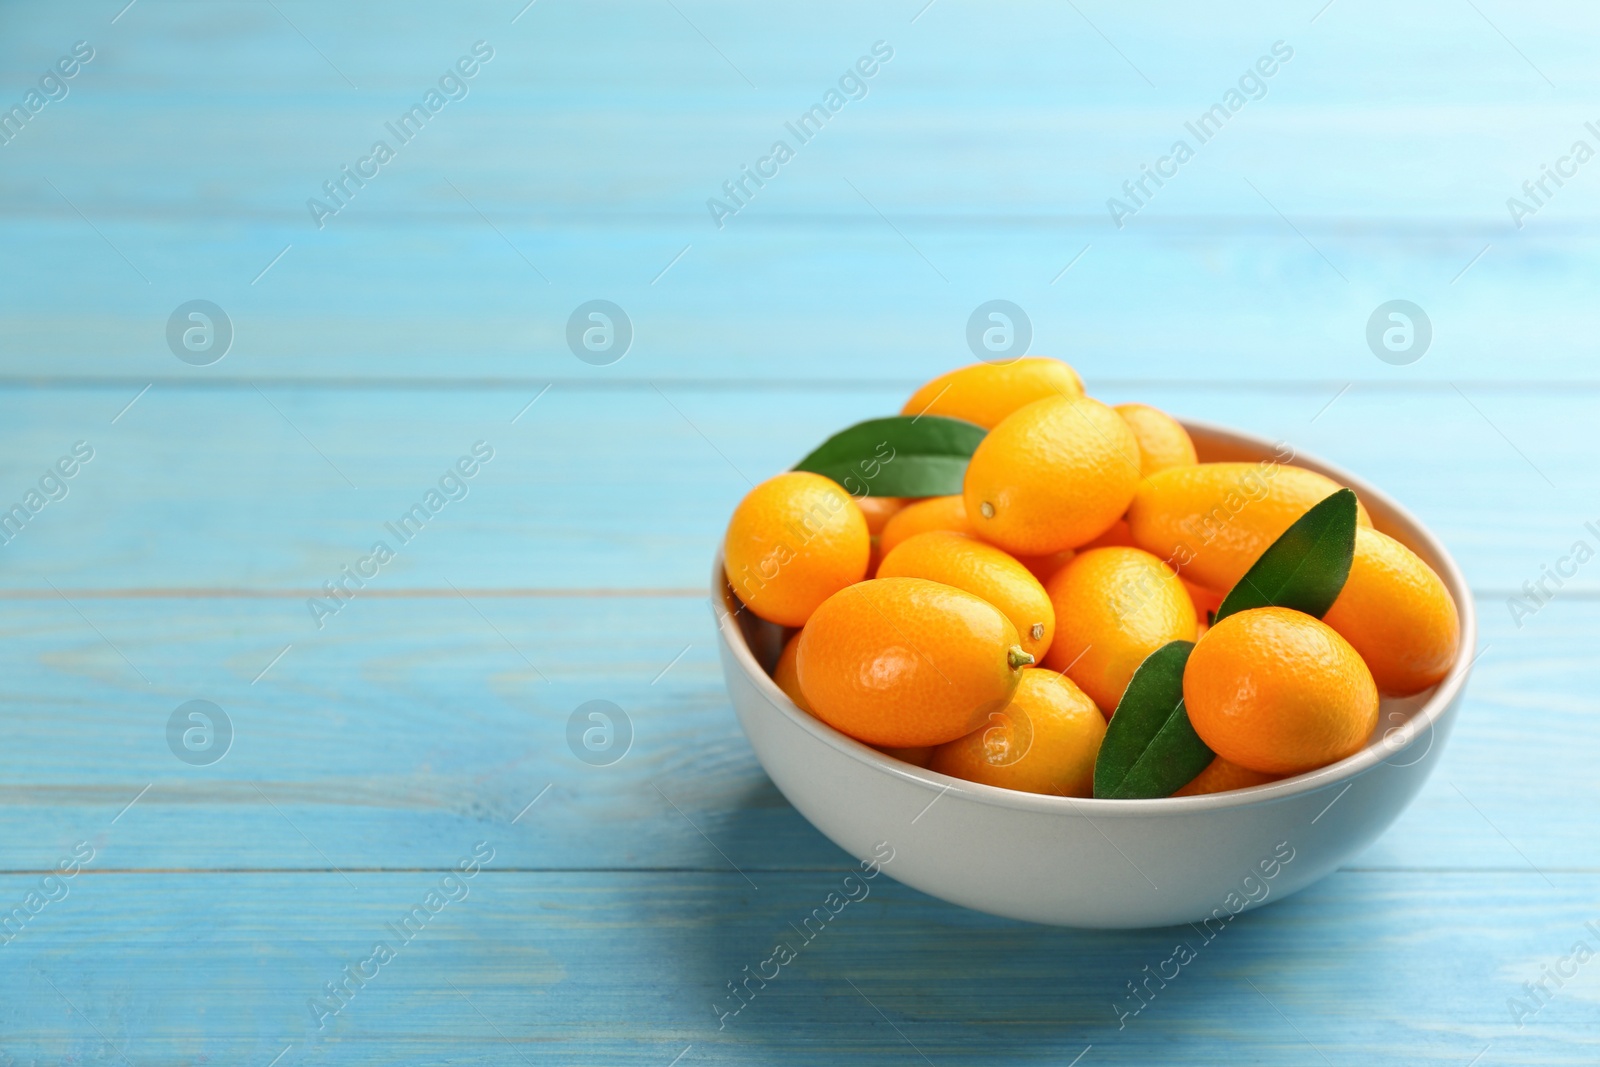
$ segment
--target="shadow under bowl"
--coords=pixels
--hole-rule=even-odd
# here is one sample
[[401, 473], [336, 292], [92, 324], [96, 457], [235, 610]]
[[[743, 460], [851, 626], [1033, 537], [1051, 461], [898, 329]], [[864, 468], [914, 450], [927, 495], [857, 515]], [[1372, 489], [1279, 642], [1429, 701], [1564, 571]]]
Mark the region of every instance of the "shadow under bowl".
[[[1460, 569], [1439, 542], [1416, 518], [1376, 488], [1330, 465], [1299, 453], [1288, 460], [1355, 489], [1377, 528], [1415, 550], [1441, 577], [1460, 612], [1462, 655], [1436, 687], [1412, 698], [1382, 701], [1378, 728], [1364, 749], [1345, 760], [1293, 778], [1221, 794], [1136, 800], [1075, 799], [1024, 793], [957, 779], [894, 760], [796, 708], [769, 677], [786, 632], [743, 609], [725, 580], [720, 552], [712, 579], [722, 665], [732, 705], [758, 759], [779, 790], [822, 833], [856, 858], [892, 856], [882, 867], [899, 881], [951, 903], [1015, 919], [1075, 927], [1132, 928], [1224, 921], [1236, 913], [1299, 890], [1331, 872], [1378, 837], [1410, 803], [1437, 763], [1458, 709], [1476, 642], [1475, 607]], [[1251, 435], [1185, 419], [1202, 461], [1286, 462], [1274, 444]]]

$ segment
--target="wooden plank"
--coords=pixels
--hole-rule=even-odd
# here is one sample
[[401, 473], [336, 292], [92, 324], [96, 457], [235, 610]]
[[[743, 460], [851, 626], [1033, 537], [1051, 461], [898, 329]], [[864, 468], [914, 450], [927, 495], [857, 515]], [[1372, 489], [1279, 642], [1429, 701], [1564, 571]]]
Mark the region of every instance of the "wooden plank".
[[[445, 178], [478, 192], [469, 175], [432, 170], [424, 197], [459, 217], [449, 221], [352, 220], [342, 232], [309, 236], [285, 222], [221, 229], [215, 220], [96, 220], [96, 227], [138, 266], [133, 269], [63, 202], [50, 222], [15, 223], [0, 255], [9, 283], [0, 294], [1, 374], [8, 381], [114, 379], [138, 388], [149, 382], [481, 380], [514, 382], [920, 380], [974, 358], [965, 329], [979, 304], [1002, 297], [1022, 307], [1033, 330], [1032, 352], [1065, 356], [1096, 380], [1331, 382], [1495, 381], [1594, 382], [1595, 352], [1581, 297], [1597, 285], [1592, 229], [1502, 232], [1486, 218], [1431, 228], [1295, 220], [1314, 248], [1276, 217], [1239, 202], [1223, 228], [1171, 221], [1119, 233], [1090, 218], [960, 222], [911, 215], [874, 186], [888, 225], [833, 177], [834, 219], [751, 220], [721, 233], [695, 222], [578, 226], [497, 210], [487, 223], [456, 199]], [[232, 350], [216, 365], [194, 368], [172, 355], [164, 331], [177, 306], [200, 296], [222, 306], [236, 331]], [[589, 366], [570, 350], [565, 331], [575, 308], [599, 297], [623, 307], [635, 331], [627, 357], [608, 367]], [[1378, 305], [1397, 297], [1418, 303], [1430, 319], [1433, 340], [1420, 362], [1398, 367], [1379, 360], [1367, 344], [1366, 326]]]
[[[0, 600], [0, 634], [13, 652], [0, 700], [9, 729], [0, 767], [0, 868], [40, 871], [79, 840], [92, 840], [108, 868], [137, 870], [434, 868], [481, 825], [497, 825], [504, 865], [535, 870], [688, 868], [707, 871], [833, 868], [843, 857], [782, 800], [756, 763], [727, 704], [705, 601], [690, 597], [484, 598], [456, 596], [356, 599], [319, 632], [306, 630], [299, 602], [275, 599]], [[1555, 600], [1518, 630], [1493, 602], [1484, 601], [1483, 652], [1442, 768], [1390, 832], [1352, 865], [1372, 869], [1600, 871], [1600, 851], [1589, 816], [1600, 796], [1592, 769], [1600, 754], [1596, 701], [1600, 672], [1590, 651], [1600, 636], [1600, 601], [1581, 597]], [[165, 731], [176, 708], [194, 698], [219, 704], [234, 726], [233, 748], [214, 766], [189, 766], [175, 758]], [[632, 748], [613, 766], [590, 767], [567, 746], [568, 719], [591, 699], [618, 704], [632, 725]]]
[[[751, 483], [786, 468], [827, 435], [856, 420], [895, 411], [916, 383], [895, 388], [705, 386], [554, 388], [350, 391], [153, 386], [0, 390], [0, 411], [9, 444], [0, 460], [0, 501], [9, 509], [79, 440], [88, 441], [97, 456], [1, 550], [0, 588], [52, 595], [48, 586], [85, 590], [245, 588], [312, 594], [385, 540], [398, 554], [372, 582], [373, 588], [701, 589], [728, 515]], [[1511, 591], [1540, 576], [1586, 534], [1600, 475], [1600, 451], [1588, 431], [1595, 398], [1582, 391], [1512, 391], [1469, 386], [1377, 390], [1366, 387], [1096, 386], [1108, 401], [1143, 400], [1179, 413], [1252, 430], [1349, 466], [1411, 507], [1445, 539], [1479, 589]], [[447, 505], [409, 545], [387, 532], [480, 439], [496, 450], [460, 500]], [[1600, 589], [1600, 573], [1580, 569], [1565, 591]]]
[[[840, 8], [806, 26], [712, 3], [688, 12], [637, 4], [620, 20], [585, 10], [533, 9], [513, 27], [497, 4], [408, 13], [380, 30], [356, 8], [151, 5], [103, 27], [71, 6], [34, 18], [0, 48], [0, 62], [22, 79], [88, 34], [102, 54], [8, 146], [4, 176], [0, 375], [10, 378], [117, 376], [126, 380], [482, 377], [524, 380], [925, 377], [966, 356], [965, 319], [980, 302], [1004, 295], [1029, 311], [1040, 351], [1071, 352], [1091, 376], [1164, 381], [1230, 377], [1278, 380], [1595, 380], [1592, 332], [1578, 310], [1594, 287], [1595, 198], [1578, 178], [1519, 230], [1505, 202], [1584, 133], [1596, 75], [1575, 43], [1593, 13], [1517, 17], [1517, 45], [1445, 3], [1294, 20], [1260, 4], [1219, 15], [1172, 11], [1158, 28], [1108, 12], [1032, 4], [1008, 16], [940, 9], [919, 20]], [[305, 204], [466, 46], [483, 34], [502, 42], [474, 88], [321, 230]], [[867, 98], [845, 111], [726, 227], [716, 228], [705, 205], [876, 37], [901, 42]], [[1279, 35], [1298, 41], [1297, 59], [1122, 230], [1105, 204]], [[616, 367], [589, 369], [566, 350], [565, 323], [578, 304], [601, 295], [621, 303], [639, 327], [635, 350]], [[220, 303], [239, 327], [234, 352], [203, 372], [172, 359], [163, 332], [175, 307], [201, 295]], [[1431, 355], [1400, 371], [1370, 356], [1364, 327], [1377, 305], [1399, 296], [1421, 303], [1436, 325]], [[1545, 77], [1571, 97], [1552, 103]]]
[[[13, 1061], [106, 1060], [134, 1063], [321, 1062], [662, 1064], [715, 1063], [1015, 1063], [1019, 1058], [1088, 1063], [1464, 1064], [1488, 1050], [1500, 1063], [1592, 1063], [1596, 1039], [1590, 962], [1518, 1030], [1506, 1001], [1583, 939], [1594, 949], [1596, 875], [1560, 875], [1551, 886], [1530, 875], [1343, 873], [1204, 935], [1187, 927], [1128, 933], [1081, 932], [1022, 925], [943, 905], [880, 877], [805, 942], [798, 925], [843, 885], [843, 870], [764, 877], [757, 891], [733, 874], [497, 874], [498, 853], [405, 943], [388, 930], [442, 882], [438, 871], [355, 876], [347, 883], [334, 874], [79, 875], [5, 947], [0, 1020]], [[786, 938], [797, 954], [720, 1029], [714, 1008]], [[332, 1016], [314, 1016], [307, 1002], [371, 956], [380, 938], [396, 949]], [[1128, 984], [1144, 981], [1148, 969], [1170, 976], [1134, 1016]], [[455, 841], [450, 860], [470, 858], [476, 841], [500, 842], [496, 825]], [[8, 904], [38, 887], [38, 875], [0, 878]], [[1194, 955], [1183, 967], [1166, 963], [1182, 941]]]
[[[1305, 179], [1291, 190], [1301, 213], [1359, 218], [1504, 218], [1504, 199], [1581, 135], [1598, 79], [1580, 43], [1593, 11], [1518, 16], [1514, 43], [1442, 0], [1401, 10], [1289, 14], [1259, 2], [1202, 14], [1167, 4], [1157, 24], [1093, 4], [1079, 11], [1037, 2], [1003, 12], [931, 10], [914, 24], [900, 11], [824, 4], [815, 20], [792, 20], [726, 3], [531, 10], [513, 27], [501, 4], [463, 4], [441, 12], [415, 8], [381, 28], [360, 8], [153, 5], [108, 27], [72, 8], [37, 16], [7, 46], [3, 61], [19, 83], [47, 65], [75, 38], [94, 37], [102, 54], [82, 72], [69, 99], [49, 106], [16, 140], [28, 176], [47, 166], [83, 172], [85, 206], [178, 216], [217, 212], [236, 222], [259, 212], [301, 216], [322, 181], [358, 155], [477, 38], [496, 48], [464, 99], [444, 105], [392, 175], [357, 194], [365, 209], [416, 211], [423, 199], [403, 194], [384, 207], [365, 202], [421, 180], [418, 163], [481, 167], [506, 179], [483, 191], [489, 208], [707, 217], [703, 201], [756, 157], [878, 39], [895, 49], [861, 101], [846, 104], [802, 154], [773, 186], [779, 212], [843, 204], [824, 163], [849, 160], [900, 192], [903, 204], [1001, 214], [1105, 214], [1104, 201], [1184, 135], [1201, 153], [1154, 202], [1177, 213], [1228, 214], [1249, 201], [1236, 172], [1284, 171]], [[1183, 128], [1219, 100], [1277, 39], [1296, 51], [1209, 144]], [[38, 180], [27, 182], [25, 205], [42, 206], [55, 195]], [[1593, 198], [1576, 198], [1564, 210], [1593, 221]], [[126, 169], [90, 178], [104, 158], [126, 161]], [[179, 146], [198, 143], [213, 151], [176, 156]]]

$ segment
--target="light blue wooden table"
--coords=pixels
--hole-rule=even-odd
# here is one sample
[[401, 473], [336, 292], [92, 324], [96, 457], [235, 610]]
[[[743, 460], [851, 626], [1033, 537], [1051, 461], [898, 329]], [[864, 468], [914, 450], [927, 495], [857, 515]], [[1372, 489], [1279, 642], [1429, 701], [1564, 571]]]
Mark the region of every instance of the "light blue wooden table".
[[[0, 505], [21, 505], [0, 546], [0, 916], [0, 1064], [1114, 1064], [1591, 1064], [1600, 1058], [1600, 964], [1570, 956], [1578, 941], [1600, 950], [1600, 562], [1566, 563], [1576, 540], [1600, 548], [1600, 343], [1596, 342], [1600, 163], [1572, 155], [1576, 140], [1600, 149], [1593, 6], [1477, 0], [1183, 4], [730, 4], [700, 0], [439, 4], [77, 0], [0, 8]], [[1291, 441], [1384, 485], [1442, 534], [1471, 576], [1485, 632], [1468, 700], [1440, 772], [1390, 832], [1343, 871], [1236, 924], [1140, 1013], [1119, 1026], [1115, 1006], [1185, 932], [1090, 933], [1027, 926], [956, 909], [884, 880], [723, 1029], [712, 1007], [851, 863], [778, 796], [743, 741], [721, 686], [704, 586], [724, 518], [744, 490], [849, 421], [892, 411], [919, 381], [967, 360], [966, 318], [990, 298], [1023, 307], [1038, 351], [1070, 359], [1104, 400], [1137, 400]], [[594, 767], [568, 746], [568, 718], [591, 699], [623, 708], [633, 736], [623, 759]], [[1424, 308], [1433, 336], [1420, 360], [1387, 363], [1366, 342], [1369, 316], [1395, 298]], [[567, 342], [568, 317], [592, 299], [624, 308], [632, 345], [579, 360]], [[233, 734], [181, 737], [193, 699], [220, 707]], [[211, 335], [174, 311], [197, 299], [220, 307], [234, 336]], [[433, 489], [441, 506], [407, 541], [388, 530]], [[1544, 578], [1536, 612], [1507, 603]]]

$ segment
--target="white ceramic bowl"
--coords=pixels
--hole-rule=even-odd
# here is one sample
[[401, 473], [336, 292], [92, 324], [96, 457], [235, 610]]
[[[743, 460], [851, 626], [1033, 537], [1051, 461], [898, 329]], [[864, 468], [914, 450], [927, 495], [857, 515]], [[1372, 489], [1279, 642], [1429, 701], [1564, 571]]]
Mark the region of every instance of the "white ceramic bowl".
[[[946, 901], [1011, 918], [1068, 926], [1128, 928], [1195, 922], [1215, 931], [1239, 911], [1287, 895], [1324, 876], [1373, 841], [1406, 807], [1437, 763], [1458, 707], [1476, 643], [1475, 609], [1468, 587], [1452, 557], [1416, 519], [1380, 491], [1339, 469], [1301, 454], [1291, 460], [1354, 488], [1376, 526], [1420, 554], [1443, 579], [1461, 614], [1461, 653], [1448, 676], [1433, 690], [1405, 700], [1383, 700], [1377, 732], [1362, 751], [1340, 762], [1284, 781], [1223, 794], [1139, 800], [1070, 799], [1023, 793], [952, 778], [889, 758], [799, 710], [768, 677], [786, 633], [741, 608], [725, 581], [720, 554], [713, 575], [713, 603], [720, 603], [719, 642], [727, 688], [744, 732], [772, 781], [807, 819], [840, 847], [860, 859], [893, 855], [882, 868], [898, 880]], [[1185, 422], [1203, 461], [1262, 460], [1274, 455], [1274, 445], [1262, 439], [1201, 423]]]

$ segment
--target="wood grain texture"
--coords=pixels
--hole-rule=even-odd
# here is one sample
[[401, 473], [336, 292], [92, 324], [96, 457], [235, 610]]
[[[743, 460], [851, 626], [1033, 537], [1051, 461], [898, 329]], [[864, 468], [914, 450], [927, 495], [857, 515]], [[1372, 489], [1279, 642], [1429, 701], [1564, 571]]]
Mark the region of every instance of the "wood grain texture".
[[[1518, 12], [1510, 41], [1495, 29], [1512, 15], [1439, 1], [1398, 11], [1353, 4], [1291, 12], [1255, 2], [1200, 16], [1166, 7], [1154, 26], [1111, 10], [1024, 4], [1001, 17], [956, 8], [913, 22], [901, 10], [822, 6], [801, 17], [720, 5], [537, 6], [512, 25], [502, 5], [406, 6], [382, 19], [299, 4], [151, 5], [111, 26], [84, 4], [15, 22], [4, 61], [19, 81], [81, 37], [100, 49], [67, 98], [49, 106], [4, 148], [8, 228], [0, 306], [5, 377], [514, 379], [852, 378], [863, 370], [921, 380], [966, 357], [964, 322], [977, 303], [1003, 294], [1029, 311], [1041, 350], [1070, 355], [1094, 378], [1444, 381], [1465, 378], [1594, 382], [1595, 346], [1581, 307], [1595, 280], [1593, 187], [1575, 178], [1519, 229], [1505, 204], [1598, 120], [1593, 71], [1574, 47], [1595, 14], [1568, 4], [1558, 14]], [[306, 206], [477, 38], [498, 49], [471, 85], [320, 229]], [[735, 218], [718, 228], [706, 206], [879, 38], [896, 56]], [[197, 372], [168, 358], [161, 333], [174, 306], [201, 295], [220, 303], [238, 323], [237, 348], [222, 364]], [[619, 301], [639, 326], [635, 353], [601, 373], [572, 360], [562, 335], [572, 309], [597, 295]], [[1370, 359], [1363, 332], [1374, 307], [1400, 295], [1422, 304], [1436, 325], [1432, 355], [1403, 370]], [[1280, 38], [1299, 51], [1206, 145], [1184, 129]], [[1115, 226], [1106, 202], [1186, 135], [1199, 152], [1125, 227]]]
[[[857, 420], [897, 412], [915, 383], [902, 386], [598, 385], [507, 388], [395, 389], [154, 386], [112, 424], [141, 388], [135, 385], [0, 389], [10, 446], [0, 458], [0, 504], [13, 504], [79, 439], [97, 449], [61, 501], [49, 504], [0, 551], [0, 589], [237, 588], [311, 593], [386, 538], [397, 553], [372, 588], [702, 589], [728, 514], [751, 484], [787, 468], [836, 430]], [[1136, 400], [1258, 433], [1350, 468], [1396, 497], [1443, 536], [1479, 589], [1516, 590], [1566, 553], [1599, 513], [1600, 447], [1585, 425], [1596, 398], [1585, 391], [1553, 393], [1470, 385], [1382, 389], [1365, 385], [1098, 386], [1089, 384], [1107, 402]], [[460, 500], [449, 503], [408, 546], [386, 531], [480, 440], [496, 450]], [[1600, 590], [1600, 570], [1580, 567], [1565, 589]]]
[[[1488, 1048], [1510, 1062], [1583, 1062], [1594, 1053], [1593, 985], [1585, 970], [1518, 1030], [1505, 1000], [1582, 938], [1594, 944], [1596, 876], [1434, 875], [1426, 884], [1385, 872], [1340, 872], [1296, 896], [1213, 932], [1210, 942], [1189, 926], [1127, 933], [1070, 931], [1013, 924], [940, 903], [881, 877], [830, 921], [799, 927], [842, 883], [842, 869], [763, 879], [755, 890], [733, 873], [497, 874], [499, 853], [404, 945], [389, 929], [440, 885], [441, 875], [246, 874], [194, 878], [82, 873], [8, 945], [0, 1012], [16, 1062], [70, 1055], [96, 1061], [265, 1063], [282, 1051], [299, 1062], [518, 1063], [634, 1064], [703, 1063], [935, 1062], [1066, 1063], [1092, 1045], [1082, 1063], [1197, 1062], [1465, 1064]], [[332, 1017], [307, 1005], [383, 940], [397, 951]], [[735, 1015], [728, 985], [757, 970], [783, 940], [797, 955]], [[1196, 955], [1164, 988], [1152, 979], [1143, 1009], [1127, 987], [1156, 972], [1182, 942]], [[38, 879], [4, 877], [0, 892], [20, 899]], [[460, 857], [499, 836], [487, 829], [456, 844]], [[1480, 915], [1516, 913], [1518, 922], [1480, 922]]]
[[[96, 57], [0, 151], [0, 508], [19, 501], [80, 440], [95, 457], [0, 547], [0, 919], [79, 846], [95, 854], [63, 896], [0, 937], [0, 1063], [529, 1063], [1592, 1064], [1597, 1043], [1593, 962], [1520, 1022], [1510, 1002], [1595, 932], [1598, 572], [1581, 566], [1536, 613], [1516, 619], [1507, 598], [1548, 576], [1597, 520], [1594, 166], [1545, 191], [1520, 229], [1505, 204], [1600, 120], [1592, 6], [1446, 0], [1226, 5], [878, 4], [269, 3], [81, 2], [0, 6], [0, 115], [81, 39]], [[786, 804], [758, 767], [726, 703], [702, 589], [725, 518], [741, 493], [850, 421], [893, 412], [919, 382], [972, 358], [963, 333], [973, 307], [998, 296], [1027, 310], [1037, 351], [1068, 357], [1106, 401], [1137, 400], [1288, 441], [1380, 484], [1440, 534], [1468, 571], [1483, 622], [1479, 662], [1441, 769], [1392, 829], [1345, 870], [1202, 943], [1192, 930], [1092, 933], [1024, 926], [948, 906], [882, 878], [721, 1029], [713, 1005], [826, 897], [851, 862]], [[719, 229], [706, 204], [879, 39], [895, 50], [867, 87]], [[479, 39], [495, 57], [321, 229], [306, 205]], [[1295, 56], [1119, 230], [1106, 205], [1280, 38]], [[305, 601], [359, 558], [479, 440], [495, 457], [320, 628]], [[495, 858], [320, 1029], [308, 1004], [481, 843]], [[226, 358], [201, 368], [174, 359], [164, 334], [174, 307], [197, 297], [220, 303], [237, 329]], [[567, 317], [593, 297], [617, 301], [636, 327], [626, 359], [591, 367], [567, 348]], [[167, 748], [167, 718], [191, 698], [222, 705], [237, 733], [220, 763], [189, 767]], [[566, 746], [567, 717], [592, 698], [623, 707], [635, 737], [620, 763], [587, 767]], [[1399, 296], [1425, 308], [1435, 337], [1415, 364], [1382, 363], [1364, 339], [1374, 307]], [[1182, 939], [1199, 957], [1133, 1017], [1128, 991]]]
[[[886, 225], [838, 178], [830, 213], [850, 219], [743, 220], [721, 233], [700, 219], [674, 226], [624, 220], [582, 227], [531, 221], [514, 207], [482, 219], [456, 198], [454, 222], [355, 218], [342, 234], [307, 234], [287, 224], [224, 237], [210, 220], [96, 220], [96, 225], [152, 279], [148, 286], [68, 207], [59, 221], [18, 225], [19, 243], [0, 247], [0, 261], [11, 282], [0, 296], [0, 326], [13, 341], [0, 355], [0, 374], [8, 381], [115, 378], [137, 389], [153, 381], [449, 381], [460, 377], [538, 387], [548, 382], [925, 379], [972, 358], [964, 334], [978, 304], [1002, 296], [1027, 311], [1039, 351], [1069, 358], [1092, 380], [1370, 382], [1375, 384], [1540, 381], [1596, 387], [1594, 340], [1580, 299], [1595, 288], [1594, 229], [1517, 231], [1500, 220], [1431, 227], [1294, 222], [1338, 267], [1332, 267], [1263, 205], [1239, 202], [1222, 223], [1158, 220], [1119, 233], [1102, 218], [1043, 220], [919, 219], [883, 202]], [[194, 369], [171, 357], [163, 334], [176, 306], [200, 296], [226, 309], [238, 331], [232, 353], [214, 366]], [[575, 359], [564, 338], [568, 318], [581, 302], [607, 298], [625, 308], [636, 330], [631, 352], [612, 367], [590, 367]], [[1419, 303], [1431, 318], [1435, 337], [1427, 355], [1408, 367], [1381, 363], [1366, 346], [1366, 325], [1376, 306], [1398, 296]], [[455, 197], [440, 170], [432, 195]], [[714, 169], [701, 201], [723, 180]], [[287, 245], [291, 251], [252, 284]]]
[[[461, 599], [453, 597], [356, 599], [318, 633], [306, 627], [301, 604], [271, 599], [116, 599], [89, 601], [0, 601], [0, 632], [13, 650], [13, 673], [0, 690], [12, 742], [0, 756], [0, 868], [40, 870], [150, 787], [104, 839], [105, 864], [121, 869], [392, 868], [448, 866], [454, 843], [481, 825], [506, 824], [538, 796], [539, 802], [501, 841], [503, 863], [536, 870], [657, 868], [790, 870], [837, 866], [845, 857], [792, 811], [762, 774], [727, 707], [707, 603], [691, 597]], [[1517, 629], [1500, 604], [1480, 600], [1485, 633], [1466, 706], [1441, 768], [1404, 816], [1355, 865], [1394, 870], [1600, 871], [1600, 852], [1588, 814], [1600, 800], [1592, 769], [1600, 753], [1591, 697], [1600, 677], [1589, 651], [1600, 636], [1600, 601], [1571, 597], [1553, 602]], [[236, 733], [231, 751], [212, 767], [185, 767], [169, 750], [164, 730], [174, 709], [190, 699], [212, 700], [228, 713]], [[614, 701], [632, 722], [632, 747], [617, 764], [596, 768], [578, 761], [565, 739], [568, 720], [585, 701]], [[1528, 737], [1560, 738], [1558, 745], [1529, 744]]]

